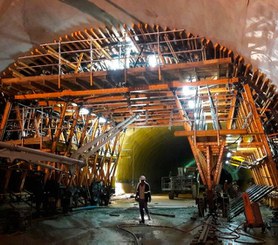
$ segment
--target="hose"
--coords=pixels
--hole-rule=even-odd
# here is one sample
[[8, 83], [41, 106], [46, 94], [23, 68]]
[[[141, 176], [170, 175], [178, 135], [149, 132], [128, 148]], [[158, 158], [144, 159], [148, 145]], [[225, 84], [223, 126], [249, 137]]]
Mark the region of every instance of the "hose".
[[122, 227], [123, 226], [125, 225], [117, 225], [117, 228], [126, 232], [132, 235], [134, 239], [136, 244], [139, 245], [139, 241], [136, 235], [132, 232]]

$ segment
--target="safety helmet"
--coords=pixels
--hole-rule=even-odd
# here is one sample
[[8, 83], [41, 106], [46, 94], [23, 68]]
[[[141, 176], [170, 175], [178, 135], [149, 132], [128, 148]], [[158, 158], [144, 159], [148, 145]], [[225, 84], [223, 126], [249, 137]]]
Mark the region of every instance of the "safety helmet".
[[147, 178], [143, 175], [141, 176], [140, 176], [139, 180], [141, 181], [145, 181], [146, 179]]

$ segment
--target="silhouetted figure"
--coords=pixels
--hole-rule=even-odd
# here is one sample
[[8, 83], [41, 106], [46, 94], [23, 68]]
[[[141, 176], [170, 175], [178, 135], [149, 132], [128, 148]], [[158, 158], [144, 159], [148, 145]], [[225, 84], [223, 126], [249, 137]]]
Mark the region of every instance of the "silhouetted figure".
[[149, 213], [148, 206], [148, 202], [151, 202], [151, 195], [150, 186], [146, 181], [146, 177], [142, 175], [139, 179], [140, 182], [138, 183], [136, 193], [135, 199], [139, 202], [139, 207], [141, 218], [140, 224], [141, 223], [145, 223], [144, 216], [144, 209], [149, 218], [147, 219], [151, 220]]

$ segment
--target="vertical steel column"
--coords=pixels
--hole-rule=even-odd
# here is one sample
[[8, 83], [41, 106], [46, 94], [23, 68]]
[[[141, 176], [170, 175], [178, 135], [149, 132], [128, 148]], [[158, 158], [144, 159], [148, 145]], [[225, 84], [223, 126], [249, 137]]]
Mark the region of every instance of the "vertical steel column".
[[[207, 183], [207, 179], [205, 177], [202, 167], [202, 163], [199, 158], [198, 156], [196, 144], [195, 145], [191, 137], [192, 136], [187, 136], [193, 154], [196, 161], [196, 164], [200, 175], [204, 185], [208, 184]], [[181, 103], [179, 100], [178, 96], [174, 94], [175, 102], [177, 107], [179, 111], [180, 117], [184, 120], [184, 118], [187, 118], [187, 116], [183, 110]], [[191, 128], [189, 124], [185, 121], [184, 121], [183, 126], [185, 130], [190, 131], [191, 131]]]
[[89, 124], [89, 122], [91, 118], [91, 111], [89, 111], [89, 112], [86, 116], [85, 124], [84, 125], [82, 130], [81, 135], [78, 141], [79, 141], [78, 143], [78, 147], [81, 147], [83, 145], [84, 139], [85, 137], [87, 132], [87, 128]]
[[67, 107], [67, 103], [63, 103], [62, 112], [61, 110], [59, 122], [57, 126], [56, 131], [54, 138], [54, 141], [53, 141], [51, 150], [54, 154], [56, 151], [57, 143], [58, 143], [62, 130], [62, 128], [63, 124], [66, 111]]
[[111, 182], [111, 180], [113, 176], [110, 175], [110, 171], [113, 159], [114, 159], [114, 155], [116, 147], [118, 143], [119, 138], [121, 133], [119, 132], [116, 136], [114, 142], [110, 155], [110, 157], [109, 161], [107, 165], [107, 169], [105, 175], [105, 182], [106, 184], [110, 184]]
[[269, 185], [268, 179], [267, 176], [268, 178], [266, 171], [265, 172], [265, 167], [262, 163], [260, 166], [262, 174], [262, 180], [264, 184], [265, 185]]
[[12, 103], [8, 101], [5, 106], [4, 112], [2, 118], [0, 126], [0, 141], [3, 141], [4, 137], [7, 124], [7, 123], [10, 113], [12, 107]]
[[20, 109], [18, 105], [15, 108], [16, 114], [16, 118], [19, 124], [21, 133], [21, 137], [23, 140], [24, 134], [24, 126], [25, 122], [24, 111], [24, 106], [22, 109], [22, 114], [20, 113]]
[[58, 61], [59, 62], [58, 65], [58, 87], [60, 90], [61, 84], [61, 40], [59, 40], [58, 47], [59, 58]]
[[[124, 32], [124, 52], [125, 50], [124, 54], [125, 52], [124, 61], [124, 83], [126, 87], [127, 85], [127, 47], [126, 36], [126, 32]], [[120, 60], [119, 61], [120, 63]]]
[[113, 184], [113, 180], [115, 180], [115, 175], [117, 167], [119, 161], [119, 157], [122, 149], [122, 144], [120, 143], [124, 141], [123, 139], [125, 136], [125, 132], [120, 132], [119, 134], [119, 138], [117, 146], [118, 147], [117, 151], [117, 155], [115, 159], [114, 165], [112, 166], [112, 170], [110, 174], [110, 176], [112, 176], [111, 180], [111, 184]]
[[259, 181], [259, 184], [264, 185], [265, 185], [263, 177], [262, 170], [261, 171], [262, 167], [263, 166], [259, 165], [258, 166], [256, 169], [255, 167]]
[[92, 72], [93, 60], [93, 54], [92, 43], [92, 39], [90, 39], [90, 86], [93, 86], [93, 76]]
[[255, 184], [259, 185], [259, 179], [257, 175], [257, 170], [254, 168], [252, 168], [251, 171], [253, 178], [255, 182]]
[[263, 143], [265, 150], [267, 154], [268, 165], [267, 166], [270, 170], [268, 171], [271, 178], [271, 182], [272, 182], [274, 186], [278, 186], [278, 172], [272, 157], [272, 153], [268, 144], [267, 138], [263, 129], [261, 121], [258, 114], [257, 109], [254, 102], [250, 88], [248, 84], [245, 84], [244, 87], [247, 99], [251, 106], [255, 121], [256, 125], [256, 126], [261, 134], [262, 143]]
[[158, 51], [156, 52], [158, 52], [157, 56], [158, 66], [158, 78], [160, 82], [162, 80], [161, 73], [161, 67], [159, 58], [160, 56], [160, 42], [159, 33], [159, 29], [158, 27], [157, 36], [157, 44], [158, 48], [157, 46]]
[[237, 98], [236, 99], [237, 92], [234, 92], [234, 94], [231, 105], [230, 110], [228, 115], [228, 119], [226, 128], [231, 130], [233, 121], [235, 109]]
[[104, 167], [105, 166], [107, 157], [108, 149], [109, 142], [107, 142], [104, 146], [103, 148], [105, 148], [104, 152], [103, 150], [102, 153], [103, 154], [99, 165], [99, 176], [101, 181], [104, 181], [105, 178]]
[[262, 166], [264, 170], [266, 177], [265, 178], [268, 185], [273, 185], [273, 181], [272, 181], [270, 173], [266, 164], [267, 163], [262, 163]]
[[97, 174], [97, 170], [96, 166], [98, 161], [99, 155], [99, 154], [100, 153], [96, 152], [93, 163], [92, 171], [92, 175], [91, 184], [93, 180], [97, 180], [97, 176], [98, 178]]
[[80, 108], [78, 107], [77, 106], [73, 114], [73, 121], [71, 126], [69, 136], [68, 134], [67, 145], [68, 143], [67, 148], [65, 152], [65, 155], [68, 155], [70, 151], [71, 147], [71, 143], [77, 123], [79, 115], [79, 112]]
[[223, 138], [223, 141], [220, 147], [220, 150], [217, 163], [216, 166], [214, 177], [214, 183], [216, 186], [219, 182], [222, 168], [223, 163], [222, 159], [225, 146], [225, 141]]
[[211, 166], [212, 156], [210, 146], [207, 146], [206, 149], [207, 170], [207, 182], [208, 190], [212, 190], [212, 186], [211, 173]]

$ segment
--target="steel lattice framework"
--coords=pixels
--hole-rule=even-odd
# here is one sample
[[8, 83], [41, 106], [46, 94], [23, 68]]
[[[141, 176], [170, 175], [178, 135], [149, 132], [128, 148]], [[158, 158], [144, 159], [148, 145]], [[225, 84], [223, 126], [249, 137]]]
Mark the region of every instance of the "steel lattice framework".
[[[276, 88], [265, 76], [249, 64], [245, 64], [243, 58], [229, 49], [218, 44], [213, 44], [208, 38], [195, 36], [182, 29], [175, 30], [142, 24], [132, 26], [93, 28], [80, 31], [61, 37], [52, 43], [43, 44], [21, 57], [3, 72], [1, 78], [1, 89], [5, 104], [2, 116], [0, 138], [6, 143], [19, 145], [57, 154], [70, 158], [87, 144], [94, 143], [90, 147], [96, 146], [98, 138], [129, 118], [134, 118], [126, 127], [184, 126], [185, 131], [176, 131], [175, 136], [187, 136], [194, 155], [202, 181], [210, 190], [219, 182], [220, 174], [224, 162], [246, 168], [250, 168], [257, 184], [278, 186], [277, 167], [277, 156], [278, 104]], [[50, 166], [63, 172], [59, 178], [72, 185], [88, 185], [96, 178], [111, 184], [117, 164], [121, 148], [122, 127], [111, 138], [99, 145], [97, 150], [83, 159], [87, 163], [85, 167], [70, 167], [64, 163], [47, 160], [44, 164], [35, 162], [51, 176], [54, 170], [46, 167]], [[4, 189], [9, 181], [9, 171], [7, 171]]]

